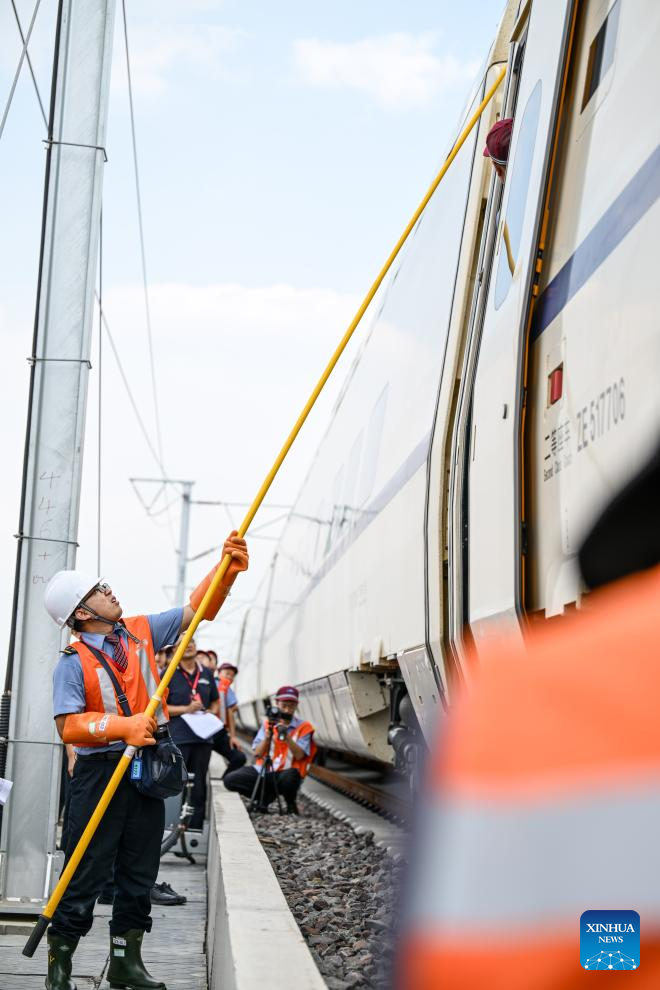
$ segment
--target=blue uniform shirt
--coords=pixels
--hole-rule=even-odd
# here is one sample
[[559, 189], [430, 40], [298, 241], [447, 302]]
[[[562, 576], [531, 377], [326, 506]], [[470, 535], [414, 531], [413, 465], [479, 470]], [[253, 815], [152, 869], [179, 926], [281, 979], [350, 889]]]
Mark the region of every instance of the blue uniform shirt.
[[[53, 672], [53, 710], [54, 716], [84, 712], [86, 707], [83, 670], [79, 657], [75, 654], [62, 654]], [[161, 613], [147, 616], [155, 653], [176, 640], [180, 632], [183, 615], [183, 608], [174, 608]], [[83, 633], [80, 637], [83, 642], [111, 656], [113, 655], [111, 645], [107, 644], [105, 634], [101, 633]], [[111, 750], [123, 750], [126, 744], [121, 740], [102, 747], [76, 747], [76, 752], [83, 755]], [[120, 635], [128, 652], [128, 635], [119, 623], [115, 628]]]

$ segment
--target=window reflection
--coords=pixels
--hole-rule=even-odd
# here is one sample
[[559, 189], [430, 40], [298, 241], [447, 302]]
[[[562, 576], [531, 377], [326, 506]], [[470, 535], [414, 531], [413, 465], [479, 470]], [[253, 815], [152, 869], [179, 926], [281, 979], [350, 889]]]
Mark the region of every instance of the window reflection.
[[596, 91], [601, 81], [613, 63], [615, 51], [620, 7], [620, 1], [616, 0], [590, 46], [581, 110], [583, 111]]
[[495, 290], [495, 309], [499, 308], [507, 297], [519, 255], [523, 224], [528, 196], [529, 182], [534, 153], [541, 102], [541, 81], [539, 80], [528, 100], [522, 119], [511, 173], [506, 215], [502, 229], [497, 278]]

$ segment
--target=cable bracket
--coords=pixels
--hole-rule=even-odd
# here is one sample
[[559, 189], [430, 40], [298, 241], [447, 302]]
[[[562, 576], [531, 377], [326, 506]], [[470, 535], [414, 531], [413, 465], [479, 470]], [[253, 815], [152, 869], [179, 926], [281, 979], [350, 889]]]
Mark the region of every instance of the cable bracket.
[[89, 370], [92, 370], [92, 362], [88, 359], [60, 358], [52, 358], [38, 357], [34, 355], [27, 357], [26, 359], [29, 365], [33, 366], [38, 363], [54, 362], [63, 363], [75, 363], [86, 364]]
[[62, 141], [58, 141], [51, 139], [43, 139], [42, 142], [47, 146], [49, 150], [54, 146], [63, 146], [83, 148], [102, 152], [104, 157], [104, 163], [108, 163], [108, 158], [106, 150], [104, 146], [94, 145], [75, 142]]
[[79, 549], [79, 542], [56, 538], [49, 538], [38, 536], [33, 536], [20, 532], [13, 536], [18, 540], [33, 540], [37, 542], [53, 542], [68, 545], [72, 545]]

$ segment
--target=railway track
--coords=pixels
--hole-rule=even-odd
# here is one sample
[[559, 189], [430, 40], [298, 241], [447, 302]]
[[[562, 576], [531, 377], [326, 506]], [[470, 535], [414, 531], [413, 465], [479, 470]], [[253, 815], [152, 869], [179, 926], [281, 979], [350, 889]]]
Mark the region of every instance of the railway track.
[[400, 797], [370, 783], [357, 779], [349, 773], [345, 773], [323, 766], [312, 764], [309, 771], [309, 775], [335, 790], [368, 807], [401, 823], [408, 821], [410, 814], [410, 803]]
[[[359, 775], [370, 772], [359, 762], [352, 761], [332, 768], [314, 763], [310, 766], [309, 775], [333, 790], [343, 794], [358, 803], [392, 820], [399, 825], [409, 820], [411, 807], [409, 800], [387, 790], [387, 782], [382, 786], [378, 786], [378, 782], [362, 780]], [[236, 733], [243, 743], [243, 749], [251, 763], [253, 758], [250, 744], [254, 733], [239, 727]], [[371, 775], [375, 774], [372, 768]]]

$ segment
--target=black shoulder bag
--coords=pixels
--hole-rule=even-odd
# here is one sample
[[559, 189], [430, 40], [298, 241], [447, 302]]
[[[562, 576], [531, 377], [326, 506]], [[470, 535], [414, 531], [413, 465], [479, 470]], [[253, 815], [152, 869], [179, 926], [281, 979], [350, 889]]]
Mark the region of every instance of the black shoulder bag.
[[[157, 745], [144, 747], [136, 751], [137, 762], [131, 764], [130, 779], [140, 793], [146, 796], [159, 799], [167, 798], [181, 793], [188, 779], [188, 774], [181, 752], [170, 736], [167, 724], [158, 727], [154, 735]], [[104, 655], [89, 644], [85, 644], [91, 651], [110, 677], [121, 711], [125, 717], [130, 717], [133, 713], [116, 677]]]

